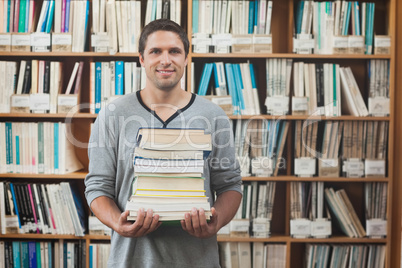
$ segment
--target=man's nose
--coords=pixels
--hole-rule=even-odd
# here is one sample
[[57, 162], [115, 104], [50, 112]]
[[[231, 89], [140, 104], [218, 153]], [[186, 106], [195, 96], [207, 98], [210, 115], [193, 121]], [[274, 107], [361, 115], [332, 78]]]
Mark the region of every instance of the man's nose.
[[170, 56], [168, 51], [164, 51], [163, 53], [162, 51], [161, 58], [161, 64], [166, 65], [172, 64], [171, 63], [171, 61]]

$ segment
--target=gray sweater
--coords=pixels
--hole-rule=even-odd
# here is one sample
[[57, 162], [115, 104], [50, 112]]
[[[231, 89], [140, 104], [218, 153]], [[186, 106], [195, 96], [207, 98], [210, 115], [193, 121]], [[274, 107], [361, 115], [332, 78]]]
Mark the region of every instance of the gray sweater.
[[[177, 112], [164, 122], [142, 102], [139, 92], [121, 97], [102, 109], [95, 122], [92, 131], [88, 150], [89, 154], [89, 172], [85, 180], [86, 189], [85, 193], [88, 204], [100, 196], [107, 196], [114, 200], [121, 211], [124, 211], [125, 205], [131, 194], [131, 185], [134, 179], [133, 154], [136, 142], [136, 135], [139, 127], [172, 128], [204, 128], [207, 133], [211, 133], [213, 149], [206, 161], [204, 172], [206, 194], [213, 206], [214, 196], [230, 190], [241, 192], [241, 180], [239, 166], [235, 158], [232, 129], [228, 118], [220, 108], [209, 101], [194, 95], [188, 105]], [[182, 230], [181, 226], [162, 226], [154, 232], [139, 238], [126, 238], [112, 231], [111, 242], [111, 251], [108, 263], [108, 267], [209, 267], [219, 267], [218, 250], [216, 236], [206, 239], [200, 239], [192, 236]]]

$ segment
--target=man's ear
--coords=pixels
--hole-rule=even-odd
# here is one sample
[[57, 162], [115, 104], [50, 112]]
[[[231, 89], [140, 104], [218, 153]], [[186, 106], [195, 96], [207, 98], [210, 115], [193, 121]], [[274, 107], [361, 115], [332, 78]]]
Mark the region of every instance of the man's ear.
[[144, 61], [142, 53], [139, 53], [139, 61], [142, 67], [146, 67], [144, 65]]

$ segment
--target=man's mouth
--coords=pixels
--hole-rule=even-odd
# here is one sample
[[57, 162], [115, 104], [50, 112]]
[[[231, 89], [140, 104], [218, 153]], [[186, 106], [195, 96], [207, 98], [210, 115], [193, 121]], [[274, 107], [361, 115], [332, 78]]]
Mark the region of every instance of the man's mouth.
[[174, 70], [158, 70], [156, 71], [162, 74], [170, 74], [174, 72]]

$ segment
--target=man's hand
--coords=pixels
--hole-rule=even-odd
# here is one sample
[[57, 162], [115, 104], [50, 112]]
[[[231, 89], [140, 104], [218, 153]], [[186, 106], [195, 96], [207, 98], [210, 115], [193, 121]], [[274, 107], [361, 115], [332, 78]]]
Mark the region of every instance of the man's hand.
[[209, 222], [207, 222], [204, 210], [202, 209], [198, 210], [194, 207], [191, 212], [185, 214], [185, 220], [182, 220], [181, 223], [182, 228], [187, 232], [192, 235], [199, 238], [208, 238], [216, 234], [219, 230], [218, 223], [218, 213], [213, 206], [211, 209], [212, 216]]
[[116, 227], [115, 230], [119, 235], [126, 237], [140, 237], [152, 232], [156, 230], [161, 224], [159, 221], [159, 215], [153, 215], [153, 211], [150, 209], [145, 213], [143, 209], [139, 209], [137, 216], [137, 220], [133, 223], [126, 220], [129, 214], [129, 211], [122, 212], [120, 216]]

